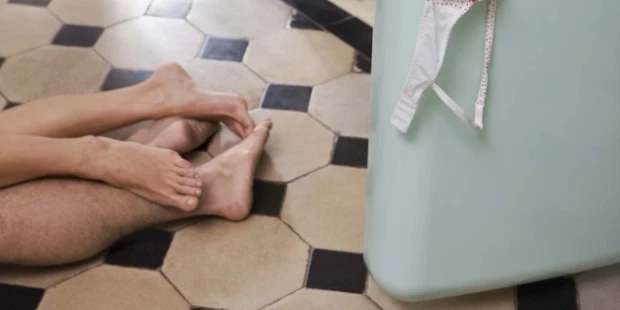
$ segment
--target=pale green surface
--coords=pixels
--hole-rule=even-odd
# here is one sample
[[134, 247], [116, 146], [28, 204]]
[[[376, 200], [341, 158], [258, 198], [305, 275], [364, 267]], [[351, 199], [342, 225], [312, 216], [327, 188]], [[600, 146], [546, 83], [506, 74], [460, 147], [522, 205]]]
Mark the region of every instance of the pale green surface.
[[[389, 121], [411, 61], [424, 0], [378, 0], [376, 9], [368, 195], [365, 258], [375, 280], [390, 293], [401, 299], [420, 300], [507, 286], [585, 269], [620, 260], [620, 18], [620, 0], [498, 0], [496, 37], [484, 131], [476, 133], [463, 123], [429, 90], [425, 94], [411, 129], [406, 137], [391, 126]], [[438, 84], [471, 115], [482, 70], [486, 0], [466, 16], [455, 30]]]

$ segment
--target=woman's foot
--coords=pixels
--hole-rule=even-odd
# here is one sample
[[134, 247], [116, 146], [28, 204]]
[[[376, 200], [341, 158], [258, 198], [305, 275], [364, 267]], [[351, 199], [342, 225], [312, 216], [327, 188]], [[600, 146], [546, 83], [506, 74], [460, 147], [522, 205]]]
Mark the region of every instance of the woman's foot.
[[179, 65], [175, 63], [169, 63], [158, 68], [147, 82], [157, 86], [161, 91], [163, 104], [170, 104], [173, 108], [173, 115], [184, 118], [188, 118], [205, 121], [221, 121], [235, 133], [242, 138], [246, 137], [254, 129], [254, 123], [247, 111], [247, 104], [243, 98], [235, 94], [215, 92], [199, 90], [187, 72]]
[[234, 221], [244, 220], [249, 214], [252, 204], [252, 185], [257, 164], [261, 156], [272, 125], [271, 120], [264, 120], [259, 122], [249, 136], [238, 144], [196, 169], [203, 184], [203, 192], [196, 213], [198, 214], [219, 216]]
[[93, 155], [90, 162], [92, 165], [85, 174], [86, 178], [103, 181], [113, 186], [126, 189], [146, 199], [165, 206], [171, 206], [187, 211], [193, 211], [198, 206], [198, 198], [202, 191], [202, 183], [197, 172], [192, 167], [190, 163], [182, 158], [177, 152], [167, 149], [162, 149], [133, 142], [115, 140], [102, 137], [96, 137], [93, 143]]
[[150, 127], [140, 129], [133, 133], [126, 141], [130, 141], [161, 148], [173, 150], [180, 154], [185, 154], [195, 149], [203, 144], [219, 129], [218, 125], [212, 122], [207, 122], [171, 117], [156, 121]]

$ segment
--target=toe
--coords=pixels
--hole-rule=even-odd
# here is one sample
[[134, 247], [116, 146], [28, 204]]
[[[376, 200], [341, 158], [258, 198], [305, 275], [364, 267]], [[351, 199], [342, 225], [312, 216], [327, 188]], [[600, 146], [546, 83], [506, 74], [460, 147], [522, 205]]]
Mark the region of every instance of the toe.
[[179, 207], [187, 212], [192, 211], [196, 209], [198, 204], [198, 198], [196, 197], [182, 196], [178, 196], [177, 200], [178, 199], [181, 203], [182, 201], [182, 206], [180, 205]]
[[195, 188], [197, 187], [201, 187], [202, 183], [200, 179], [188, 177], [184, 177], [177, 183], [186, 186], [190, 186]]
[[174, 163], [177, 167], [182, 168], [191, 168], [192, 166], [192, 164], [188, 161], [181, 158], [177, 158], [179, 159], [175, 159]]
[[201, 188], [192, 186], [178, 185], [175, 189], [178, 194], [187, 195], [197, 197], [199, 197], [201, 192]]
[[179, 169], [177, 172], [179, 176], [185, 177], [188, 178], [196, 179], [198, 175], [198, 173], [192, 169]]

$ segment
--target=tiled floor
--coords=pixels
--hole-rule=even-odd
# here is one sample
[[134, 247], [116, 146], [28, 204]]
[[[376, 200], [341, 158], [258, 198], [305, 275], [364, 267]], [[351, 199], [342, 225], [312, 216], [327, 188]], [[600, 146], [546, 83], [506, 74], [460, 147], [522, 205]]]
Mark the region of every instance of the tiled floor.
[[[367, 162], [370, 78], [370, 58], [372, 54], [371, 0], [0, 0], [0, 111], [31, 100], [60, 93], [81, 93], [119, 88], [145, 80], [157, 66], [168, 61], [180, 62], [202, 88], [238, 93], [247, 99], [253, 117], [270, 116], [276, 124], [258, 168], [252, 217], [240, 223], [200, 218], [161, 225], [130, 235], [99, 256], [76, 264], [51, 268], [20, 268], [0, 265], [0, 309], [172, 309], [355, 309], [526, 309], [577, 309], [578, 299], [582, 309], [619, 309], [620, 274], [616, 266], [571, 278], [563, 278], [469, 296], [415, 304], [400, 303], [385, 295], [369, 276], [362, 260], [364, 207]], [[203, 149], [188, 156], [194, 163], [204, 163], [238, 141], [232, 133], [224, 129]], [[110, 134], [123, 137], [128, 129]]]

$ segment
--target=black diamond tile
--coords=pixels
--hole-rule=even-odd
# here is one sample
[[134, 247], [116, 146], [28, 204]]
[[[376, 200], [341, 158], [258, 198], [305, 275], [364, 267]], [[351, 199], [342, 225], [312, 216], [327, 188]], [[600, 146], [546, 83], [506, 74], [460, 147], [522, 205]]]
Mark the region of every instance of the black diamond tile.
[[372, 57], [372, 46], [373, 28], [357, 18], [353, 18], [327, 27], [327, 30], [331, 32], [342, 40], [367, 57]]
[[284, 2], [292, 6], [298, 11], [316, 23], [324, 27], [351, 17], [346, 11], [327, 0], [284, 0]]
[[44, 294], [44, 290], [42, 289], [4, 284], [0, 283], [0, 309], [15, 310], [35, 310], [38, 306]]
[[363, 254], [342, 252], [318, 249], [314, 249], [312, 255], [306, 282], [306, 287], [311, 288], [338, 291], [353, 293], [363, 293], [365, 289], [367, 270], [363, 260]]
[[305, 112], [307, 111], [313, 87], [275, 84], [270, 84], [267, 88], [262, 102], [260, 107], [272, 109], [289, 110]]
[[5, 60], [5, 58], [1, 57], [0, 58], [0, 67], [1, 67]]
[[152, 75], [153, 71], [141, 70], [117, 69], [112, 69], [108, 74], [105, 79], [101, 90], [111, 90], [125, 87], [137, 84], [146, 80]]
[[192, 4], [192, 0], [155, 0], [151, 5], [148, 10], [147, 15], [154, 16], [172, 18], [185, 18], [190, 9]]
[[107, 264], [117, 265], [131, 267], [155, 269], [159, 268], [162, 264], [166, 255], [173, 238], [173, 233], [155, 229], [147, 229], [128, 236], [111, 247], [105, 260]]
[[356, 52], [355, 59], [355, 66], [359, 71], [367, 73], [371, 73], [371, 60], [367, 57], [363, 55], [358, 52]]
[[191, 310], [226, 310], [224, 309], [218, 309], [212, 308], [196, 307], [192, 307]]
[[279, 216], [281, 211], [287, 187], [286, 183], [272, 182], [259, 180], [255, 180], [253, 187], [253, 202], [252, 213], [257, 214], [271, 216]]
[[7, 102], [7, 103], [4, 108], [4, 110], [9, 110], [7, 109], [13, 108], [21, 104], [19, 103], [11, 102]]
[[90, 47], [94, 46], [104, 29], [100, 27], [96, 27], [76, 25], [64, 25], [53, 40], [53, 44], [58, 45], [74, 46], [85, 47]]
[[529, 284], [521, 285], [517, 287], [517, 310], [577, 310], [578, 308], [576, 287], [573, 279], [565, 277], [547, 280]]
[[321, 28], [317, 25], [314, 22], [303, 15], [297, 12], [296, 11], [293, 15], [291, 20], [289, 24], [290, 28], [303, 29], [321, 30]]
[[9, 0], [9, 3], [22, 4], [26, 5], [41, 6], [47, 6], [51, 0]]
[[203, 51], [201, 57], [206, 59], [210, 59], [231, 61], [235, 61], [239, 62], [242, 61], [248, 44], [248, 40], [233, 39], [213, 38], [209, 38]]
[[348, 166], [362, 168], [367, 167], [368, 149], [368, 139], [363, 138], [345, 137], [340, 136], [337, 140], [332, 160], [332, 165]]

